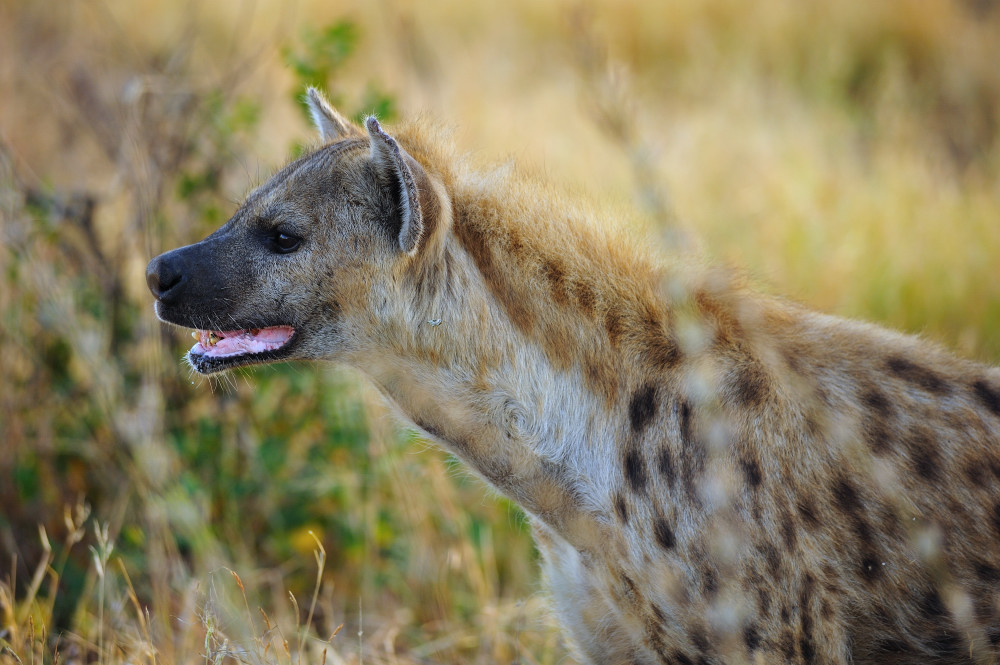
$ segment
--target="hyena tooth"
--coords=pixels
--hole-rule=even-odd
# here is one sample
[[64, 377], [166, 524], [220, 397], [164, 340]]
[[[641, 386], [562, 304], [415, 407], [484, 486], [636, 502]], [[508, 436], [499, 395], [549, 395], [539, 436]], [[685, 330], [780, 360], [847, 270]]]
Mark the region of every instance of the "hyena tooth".
[[191, 333], [192, 339], [193, 337], [196, 341], [200, 341], [200, 336], [199, 331], [192, 331]]
[[215, 346], [221, 338], [217, 336], [215, 332], [211, 332], [209, 335], [209, 345], [211, 346]]

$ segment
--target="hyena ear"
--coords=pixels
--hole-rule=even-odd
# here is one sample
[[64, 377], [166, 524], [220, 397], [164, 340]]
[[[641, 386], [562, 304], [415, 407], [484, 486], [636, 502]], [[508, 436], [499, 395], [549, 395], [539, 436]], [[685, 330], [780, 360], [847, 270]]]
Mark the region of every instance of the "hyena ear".
[[335, 110], [320, 92], [315, 87], [308, 87], [306, 95], [306, 102], [313, 120], [314, 125], [318, 131], [322, 141], [326, 143], [351, 136], [359, 136], [361, 133], [358, 127]]
[[413, 169], [422, 169], [418, 163], [403, 152], [397, 142], [383, 130], [374, 116], [369, 116], [365, 122], [370, 141], [372, 158], [380, 174], [396, 186], [399, 196], [399, 208], [401, 220], [398, 239], [400, 249], [409, 255], [415, 252], [423, 232], [424, 224], [418, 188], [416, 182], [418, 178], [426, 180], [422, 171], [415, 174]]

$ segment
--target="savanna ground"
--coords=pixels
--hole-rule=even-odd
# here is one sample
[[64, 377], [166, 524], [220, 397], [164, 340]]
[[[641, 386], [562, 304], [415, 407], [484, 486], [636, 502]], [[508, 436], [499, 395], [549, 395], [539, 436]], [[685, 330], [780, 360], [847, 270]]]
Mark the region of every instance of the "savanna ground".
[[987, 0], [903, 0], [884, 2], [714, 0], [466, 3], [426, 2], [167, 2], [4, 0], [0, 4], [0, 569], [0, 663], [82, 662], [137, 663], [571, 663], [545, 610], [532, 547], [521, 514], [392, 417], [357, 376], [332, 367], [288, 365], [238, 373], [218, 381], [196, 380], [179, 360], [192, 340], [156, 322], [142, 272], [151, 255], [201, 238], [225, 219], [245, 192], [314, 138], [297, 98], [306, 84], [319, 84], [349, 114], [375, 111], [384, 119], [421, 113], [452, 129], [458, 145], [490, 158], [508, 159], [608, 208], [608, 223], [629, 226], [638, 240], [742, 266], [760, 286], [823, 310], [924, 334], [978, 360], [1000, 363], [1000, 4]]

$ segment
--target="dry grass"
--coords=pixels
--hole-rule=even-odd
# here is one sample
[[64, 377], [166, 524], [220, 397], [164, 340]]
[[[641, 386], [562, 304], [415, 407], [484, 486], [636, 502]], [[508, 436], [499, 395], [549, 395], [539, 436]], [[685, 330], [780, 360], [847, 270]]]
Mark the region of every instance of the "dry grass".
[[434, 2], [167, 3], [14, 1], [0, 5], [0, 365], [0, 434], [8, 452], [0, 462], [0, 562], [10, 562], [0, 590], [0, 663], [85, 662], [424, 663], [569, 663], [538, 592], [532, 548], [519, 512], [463, 475], [448, 458], [398, 427], [353, 375], [322, 367], [285, 367], [235, 375], [223, 383], [192, 381], [178, 359], [187, 342], [155, 322], [142, 275], [150, 256], [204, 235], [311, 133], [291, 100], [300, 83], [285, 64], [285, 47], [301, 53], [304, 35], [346, 18], [356, 26], [358, 43], [324, 83], [348, 111], [362, 111], [386, 90], [402, 114], [427, 114], [453, 130], [458, 144], [491, 157], [511, 157], [571, 191], [604, 202], [612, 222], [672, 246], [745, 267], [764, 287], [829, 311], [923, 333], [977, 359], [1000, 361], [1000, 11], [994, 3], [935, 0], [877, 3], [709, 0], [549, 3], [515, 0], [504, 5]]

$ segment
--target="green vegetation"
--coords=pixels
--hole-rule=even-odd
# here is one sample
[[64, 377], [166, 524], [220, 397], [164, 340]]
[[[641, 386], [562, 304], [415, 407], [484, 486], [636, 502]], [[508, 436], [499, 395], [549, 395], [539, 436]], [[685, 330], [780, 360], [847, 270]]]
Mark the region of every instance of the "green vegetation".
[[335, 9], [308, 0], [296, 16], [277, 2], [251, 10], [114, 2], [57, 12], [43, 3], [15, 0], [0, 10], [0, 298], [0, 664], [78, 660], [116, 662], [319, 662], [570, 663], [538, 595], [537, 564], [522, 514], [392, 417], [358, 375], [328, 366], [281, 365], [207, 381], [192, 376], [180, 360], [191, 339], [156, 322], [142, 273], [151, 255], [202, 238], [226, 219], [243, 193], [314, 138], [299, 101], [305, 85], [319, 85], [347, 114], [392, 117], [421, 112], [456, 130], [460, 146], [502, 159], [509, 154], [573, 191], [647, 214], [641, 228], [747, 269], [766, 287], [827, 311], [925, 334], [982, 361], [1000, 362], [1000, 8], [989, 2], [910, 0], [892, 4], [789, 1], [587, 2], [587, 9], [516, 0], [500, 11], [491, 5], [348, 3]]

